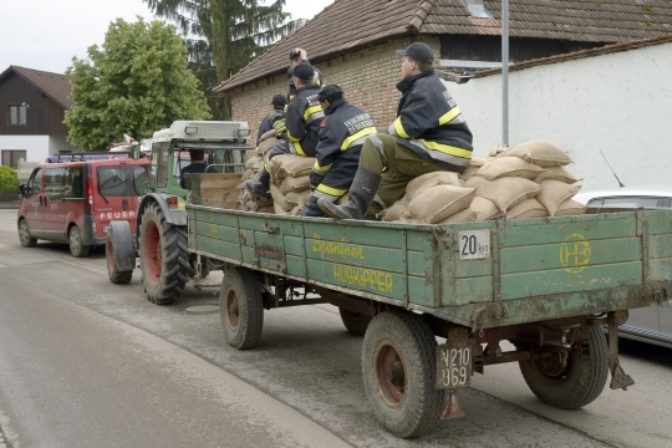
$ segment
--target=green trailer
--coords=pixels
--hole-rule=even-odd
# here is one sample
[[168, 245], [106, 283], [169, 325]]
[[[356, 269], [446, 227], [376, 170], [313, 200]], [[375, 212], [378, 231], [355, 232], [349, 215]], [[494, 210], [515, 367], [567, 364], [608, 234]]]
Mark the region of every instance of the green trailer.
[[362, 366], [365, 388], [376, 417], [384, 427], [401, 437], [415, 437], [430, 429], [439, 419], [455, 415], [459, 388], [467, 387], [474, 372], [483, 373], [487, 365], [518, 361], [525, 380], [538, 399], [557, 407], [575, 410], [595, 400], [601, 392], [611, 371], [611, 388], [625, 388], [635, 383], [618, 364], [617, 327], [627, 321], [628, 310], [667, 301], [672, 284], [672, 211], [636, 211], [526, 220], [500, 220], [454, 225], [419, 225], [282, 216], [238, 211], [190, 203], [186, 205], [189, 252], [224, 263], [225, 271], [220, 294], [220, 313], [228, 344], [239, 349], [253, 348], [261, 338], [264, 309], [327, 302], [338, 307], [347, 331], [363, 337]]

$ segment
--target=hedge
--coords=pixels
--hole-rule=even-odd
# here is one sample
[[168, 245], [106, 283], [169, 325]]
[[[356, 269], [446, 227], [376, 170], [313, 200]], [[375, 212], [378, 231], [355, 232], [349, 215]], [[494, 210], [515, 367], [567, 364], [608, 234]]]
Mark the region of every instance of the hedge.
[[19, 183], [16, 170], [10, 167], [4, 166], [0, 166], [0, 192], [17, 192]]

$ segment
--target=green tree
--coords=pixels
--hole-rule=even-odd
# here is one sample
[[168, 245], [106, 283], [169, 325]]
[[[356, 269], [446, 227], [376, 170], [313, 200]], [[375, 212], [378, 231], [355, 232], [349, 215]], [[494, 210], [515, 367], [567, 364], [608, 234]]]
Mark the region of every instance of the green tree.
[[65, 122], [69, 129], [68, 140], [79, 148], [87, 150], [105, 150], [110, 143], [121, 140], [124, 133], [131, 135], [135, 140], [151, 136], [154, 131], [167, 126], [176, 119], [208, 119], [211, 115], [202, 91], [198, 87], [198, 80], [188, 68], [188, 59], [186, 46], [173, 26], [157, 21], [146, 23], [139, 17], [136, 23], [131, 23], [118, 19], [110, 25], [101, 49], [96, 44], [88, 48], [88, 59], [73, 58], [73, 65], [67, 70], [71, 80], [74, 108], [66, 113]]
[[275, 0], [266, 5], [260, 5], [258, 0], [143, 0], [158, 16], [166, 18], [178, 24], [184, 35], [190, 51], [190, 66], [201, 82], [201, 87], [209, 94], [209, 101], [217, 118], [230, 119], [230, 109], [226, 98], [213, 98], [211, 92], [216, 85], [244, 67], [254, 58], [260, 55], [273, 43], [296, 28], [297, 22], [288, 20], [291, 16], [283, 11], [285, 0]]

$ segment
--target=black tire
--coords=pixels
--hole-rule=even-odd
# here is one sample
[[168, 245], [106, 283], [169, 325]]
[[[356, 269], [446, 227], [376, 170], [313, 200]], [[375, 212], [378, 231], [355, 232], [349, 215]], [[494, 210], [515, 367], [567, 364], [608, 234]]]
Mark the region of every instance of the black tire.
[[186, 233], [182, 227], [168, 224], [163, 213], [157, 204], [151, 204], [143, 211], [139, 235], [139, 252], [142, 271], [142, 282], [149, 301], [158, 305], [169, 305], [182, 296], [188, 276], [189, 268], [189, 260]]
[[117, 284], [127, 284], [131, 281], [136, 258], [132, 234], [130, 224], [126, 221], [112, 221], [107, 233], [105, 249], [106, 253], [106, 261], [108, 276], [111, 282]]
[[21, 219], [18, 224], [18, 230], [19, 238], [20, 242], [23, 247], [33, 247], [37, 245], [37, 238], [35, 238], [31, 235], [29, 225], [25, 219]]
[[520, 362], [520, 369], [527, 384], [534, 394], [542, 401], [552, 406], [563, 409], [578, 409], [594, 401], [600, 394], [605, 386], [608, 374], [608, 348], [604, 334], [599, 325], [592, 325], [589, 330], [589, 337], [580, 347], [567, 353], [565, 362], [561, 361], [560, 353], [550, 358]]
[[360, 337], [364, 335], [369, 324], [372, 318], [371, 316], [347, 310], [343, 308], [339, 307], [339, 311], [341, 319], [348, 333], [353, 336]]
[[409, 312], [394, 311], [380, 313], [371, 320], [364, 337], [362, 355], [362, 366], [365, 390], [375, 416], [381, 425], [393, 434], [403, 438], [413, 438], [429, 431], [438, 421], [446, 403], [446, 391], [436, 389], [436, 340], [430, 328], [419, 316]]
[[70, 253], [75, 257], [79, 258], [88, 256], [90, 252], [91, 246], [84, 245], [80, 229], [76, 225], [72, 225], [68, 232], [68, 242]]
[[263, 301], [259, 283], [251, 271], [241, 268], [235, 268], [225, 272], [220, 293], [220, 316], [227, 343], [236, 349], [243, 350], [256, 346], [261, 336], [263, 325]]

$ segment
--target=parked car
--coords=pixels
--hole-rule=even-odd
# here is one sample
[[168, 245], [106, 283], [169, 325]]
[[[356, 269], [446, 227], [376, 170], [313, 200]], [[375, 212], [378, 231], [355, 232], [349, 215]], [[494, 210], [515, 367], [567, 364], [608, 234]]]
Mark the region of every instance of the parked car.
[[76, 257], [86, 256], [92, 247], [105, 244], [108, 226], [111, 220], [128, 220], [135, 231], [137, 199], [144, 192], [147, 183], [149, 159], [132, 159], [127, 156], [111, 155], [104, 159], [98, 157], [74, 156], [67, 158], [60, 158], [55, 162], [44, 162], [33, 170], [27, 182], [21, 184], [19, 193], [22, 198], [17, 218], [17, 227], [21, 244], [26, 247], [36, 245], [39, 239], [68, 243], [72, 255]]
[[[586, 192], [577, 194], [573, 199], [593, 209], [602, 208], [620, 209], [639, 208], [651, 209], [658, 208], [672, 208], [672, 186], [657, 188], [623, 188], [616, 190]], [[632, 310], [628, 322], [620, 328], [621, 335], [626, 338], [672, 348], [672, 305], [668, 304], [655, 307], [643, 308]]]

